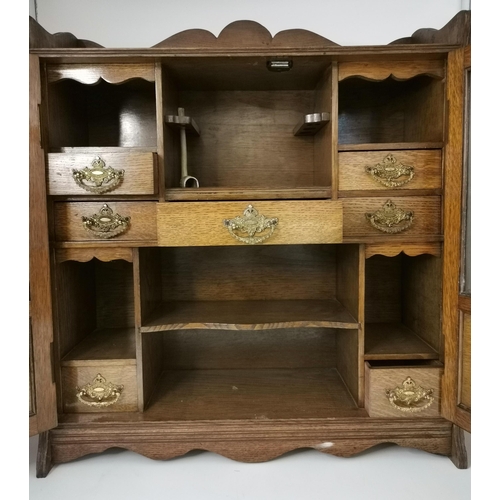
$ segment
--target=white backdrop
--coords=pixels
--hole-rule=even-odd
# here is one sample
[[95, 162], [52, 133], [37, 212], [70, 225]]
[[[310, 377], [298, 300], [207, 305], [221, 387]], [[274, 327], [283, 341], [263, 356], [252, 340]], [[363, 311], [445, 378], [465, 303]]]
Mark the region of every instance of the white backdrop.
[[342, 45], [369, 45], [386, 44], [396, 39], [410, 35], [419, 28], [442, 28], [458, 11], [469, 6], [469, 0], [234, 0], [36, 0], [38, 22], [50, 33], [69, 31], [79, 38], [91, 40], [107, 47], [149, 47], [180, 31], [193, 28], [207, 29], [216, 35], [228, 24], [237, 20], [253, 20], [263, 25], [274, 35], [281, 30], [299, 28], [310, 30]]

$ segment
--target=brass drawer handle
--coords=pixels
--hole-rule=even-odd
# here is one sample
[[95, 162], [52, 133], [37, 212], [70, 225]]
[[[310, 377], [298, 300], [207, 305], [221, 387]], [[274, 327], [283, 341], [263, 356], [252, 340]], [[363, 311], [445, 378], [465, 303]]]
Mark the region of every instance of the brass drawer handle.
[[[415, 174], [414, 167], [412, 166], [404, 165], [395, 158], [392, 154], [388, 154], [384, 159], [382, 163], [379, 163], [374, 166], [366, 166], [366, 172], [373, 177], [376, 181], [389, 188], [400, 187], [410, 182], [413, 178]], [[406, 175], [406, 178], [399, 180], [398, 179]]]
[[116, 385], [107, 381], [101, 374], [97, 374], [93, 381], [82, 387], [77, 387], [76, 395], [80, 402], [86, 405], [94, 407], [106, 407], [115, 404], [119, 399], [124, 387], [123, 385]]
[[413, 219], [413, 211], [405, 211], [397, 207], [391, 200], [387, 200], [383, 207], [374, 213], [366, 213], [365, 216], [373, 227], [380, 231], [392, 234], [401, 232], [407, 229], [412, 225]]
[[421, 411], [429, 407], [433, 403], [434, 399], [432, 395], [433, 391], [432, 389], [425, 389], [417, 385], [411, 377], [407, 377], [403, 382], [402, 385], [395, 388], [386, 390], [386, 394], [391, 405], [398, 410], [404, 412], [409, 412], [413, 413]]
[[[261, 243], [272, 236], [275, 228], [278, 224], [278, 218], [268, 218], [258, 212], [252, 205], [249, 205], [244, 211], [242, 216], [238, 216], [232, 219], [227, 219], [223, 220], [223, 224], [227, 228], [230, 235], [238, 241], [248, 244], [256, 244]], [[249, 236], [240, 236], [235, 231], [246, 234]], [[265, 232], [262, 236], [256, 236], [256, 234], [262, 233]]]
[[124, 178], [125, 170], [116, 170], [108, 166], [107, 167], [103, 159], [98, 156], [92, 161], [91, 165], [79, 170], [77, 169], [73, 169], [73, 178], [78, 186], [79, 186], [85, 190], [94, 194], [102, 194], [113, 190], [120, 185]]
[[112, 209], [105, 203], [97, 215], [96, 213], [90, 217], [83, 216], [82, 219], [84, 228], [100, 238], [106, 239], [114, 237], [122, 233], [128, 229], [130, 225], [130, 217], [123, 217], [118, 214], [114, 214]]

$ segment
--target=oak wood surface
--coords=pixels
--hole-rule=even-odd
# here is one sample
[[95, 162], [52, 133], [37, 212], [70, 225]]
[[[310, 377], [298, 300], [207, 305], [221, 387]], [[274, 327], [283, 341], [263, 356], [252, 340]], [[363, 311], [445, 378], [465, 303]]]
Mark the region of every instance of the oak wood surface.
[[130, 217], [130, 226], [126, 231], [110, 239], [107, 243], [121, 241], [156, 241], [156, 204], [151, 202], [109, 202], [105, 197], [101, 202], [55, 202], [55, 237], [57, 241], [91, 241], [95, 244], [105, 241], [97, 236], [91, 231], [85, 229], [81, 217], [91, 217], [99, 213], [105, 203], [115, 213], [124, 217]]
[[97, 83], [101, 79], [109, 83], [115, 84], [119, 84], [134, 78], [140, 78], [154, 83], [154, 65], [150, 63], [142, 64], [111, 64], [105, 65], [83, 64], [62, 64], [49, 66], [47, 72], [47, 77], [49, 84], [64, 79], [71, 79], [87, 85], [92, 85]]
[[409, 256], [415, 256], [423, 254], [429, 254], [437, 257], [441, 256], [442, 245], [439, 243], [394, 243], [388, 242], [384, 244], [369, 244], [365, 245], [365, 254], [367, 259], [375, 255], [382, 255], [390, 257], [394, 257], [400, 253], [403, 253]]
[[391, 201], [400, 209], [413, 212], [413, 220], [412, 225], [401, 233], [393, 234], [387, 234], [372, 226], [366, 216], [367, 213], [374, 213], [381, 209], [387, 200], [381, 197], [359, 198], [344, 198], [342, 202], [344, 215], [343, 220], [343, 237], [350, 237], [383, 236], [386, 241], [405, 239], [410, 242], [414, 236], [429, 235], [438, 235], [442, 234], [441, 213], [441, 197], [390, 197]]
[[[442, 184], [442, 171], [441, 150], [391, 151], [386, 150], [374, 152], [339, 152], [339, 190], [365, 190], [380, 191], [380, 195], [383, 195], [382, 191], [393, 189], [400, 191], [423, 189], [440, 189]], [[396, 160], [397, 164], [401, 163], [406, 166], [412, 166], [414, 170], [414, 177], [406, 184], [398, 188], [389, 188], [376, 180], [371, 174], [366, 171], [367, 167], [374, 167], [379, 164], [383, 164], [388, 155], [392, 155]], [[407, 180], [409, 176], [401, 176], [397, 181]]]
[[357, 329], [358, 325], [356, 321], [338, 301], [334, 300], [315, 301], [311, 300], [301, 300], [285, 301], [281, 300], [219, 301], [213, 300], [192, 302], [176, 301], [162, 303], [149, 317], [140, 329], [143, 333], [160, 331], [203, 328], [210, 329], [245, 330], [268, 330], [297, 327]]
[[409, 328], [401, 323], [367, 323], [365, 326], [365, 360], [400, 360], [423, 359], [438, 359], [439, 353], [417, 335]]
[[[403, 367], [397, 366], [376, 366], [368, 362], [365, 363], [366, 373], [365, 377], [366, 383], [366, 392], [365, 399], [366, 409], [370, 417], [416, 418], [435, 417], [440, 416], [440, 380], [442, 373], [442, 367], [437, 363], [434, 365], [414, 367], [409, 364]], [[407, 377], [411, 377], [417, 385], [427, 390], [432, 389], [432, 396], [434, 400], [429, 407], [417, 412], [406, 412], [398, 410], [391, 405], [386, 394], [387, 389], [391, 390], [401, 386]]]
[[441, 149], [445, 143], [441, 142], [410, 142], [374, 143], [357, 143], [352, 144], [346, 143], [337, 145], [339, 152], [344, 151], [369, 151], [367, 152], [385, 150], [409, 150], [432, 149]]
[[35, 402], [34, 415], [30, 417], [29, 436], [45, 431], [57, 425], [56, 391], [51, 364], [53, 333], [51, 282], [48, 229], [47, 205], [46, 201], [44, 147], [40, 131], [40, 112], [41, 96], [40, 63], [38, 57], [30, 55], [29, 62], [30, 83], [29, 88], [29, 275], [30, 321], [32, 340], [32, 356], [33, 365], [32, 376]]
[[57, 263], [60, 263], [68, 261], [87, 262], [94, 258], [103, 262], [107, 262], [115, 260], [123, 260], [128, 262], [132, 262], [132, 250], [129, 248], [60, 248], [55, 250], [55, 258]]
[[379, 81], [391, 77], [397, 80], [405, 80], [419, 75], [424, 74], [438, 78], [444, 78], [445, 70], [443, 62], [438, 60], [432, 60], [428, 61], [402, 61], [380, 62], [375, 63], [371, 62], [347, 62], [339, 64], [339, 81], [343, 80], [350, 77], [362, 77], [368, 80], [372, 80]]
[[460, 383], [460, 397], [459, 402], [467, 409], [471, 410], [471, 314], [464, 312], [461, 315], [460, 329], [461, 329], [460, 335], [462, 340], [461, 351], [462, 354], [461, 359], [460, 374], [461, 378]]
[[[48, 153], [48, 195], [89, 195], [89, 191], [80, 186], [73, 178], [73, 171], [91, 167], [94, 159], [98, 156], [103, 160], [106, 166], [118, 171], [124, 170], [123, 179], [116, 188], [100, 195], [104, 198], [117, 195], [130, 195], [155, 194], [157, 190], [155, 182], [157, 163], [157, 154], [134, 152], [136, 151], [125, 151], [118, 153], [112, 152], [108, 154], [98, 153]], [[84, 184], [94, 187], [92, 182], [84, 181]]]
[[[158, 245], [163, 246], [212, 246], [245, 245], [232, 237], [222, 221], [242, 215], [249, 204], [245, 202], [215, 202], [208, 205], [202, 202], [190, 202], [189, 204], [179, 203], [170, 203], [158, 204]], [[270, 218], [278, 217], [279, 221], [272, 236], [264, 241], [263, 245], [337, 243], [341, 241], [342, 219], [342, 203], [333, 201], [280, 201], [274, 202], [258, 201], [252, 205], [260, 214]], [[203, 221], [194, 225], [193, 221]]]

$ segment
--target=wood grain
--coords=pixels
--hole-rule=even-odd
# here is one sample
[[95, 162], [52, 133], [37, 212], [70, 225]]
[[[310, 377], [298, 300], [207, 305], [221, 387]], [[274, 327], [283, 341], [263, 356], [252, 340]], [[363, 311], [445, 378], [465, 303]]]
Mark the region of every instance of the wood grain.
[[57, 263], [60, 263], [68, 261], [88, 262], [94, 258], [104, 262], [109, 262], [115, 260], [123, 260], [128, 262], [132, 262], [132, 250], [129, 248], [60, 248], [55, 251], [55, 258]]
[[462, 313], [461, 318], [460, 332], [461, 340], [461, 352], [462, 354], [460, 370], [461, 379], [460, 384], [460, 396], [459, 403], [469, 410], [471, 409], [471, 313]]
[[427, 254], [439, 257], [441, 256], [442, 247], [441, 243], [393, 243], [389, 242], [384, 244], [368, 244], [365, 246], [366, 258], [369, 258], [375, 255], [383, 255], [389, 257], [393, 257], [401, 253], [405, 254], [412, 257], [423, 254]]
[[[339, 190], [373, 190], [386, 191], [393, 189], [400, 191], [423, 189], [440, 189], [442, 185], [442, 163], [440, 150], [390, 151], [386, 150], [374, 152], [339, 152]], [[414, 177], [406, 184], [398, 188], [388, 188], [376, 180], [371, 174], [366, 171], [366, 167], [374, 167], [383, 162], [388, 155], [393, 155], [398, 164], [414, 167]], [[403, 176], [396, 180], [401, 181], [408, 179], [408, 176]]]
[[379, 62], [375, 63], [371, 62], [362, 62], [358, 61], [352, 62], [344, 62], [339, 65], [339, 81], [343, 80], [350, 77], [361, 77], [370, 80], [378, 81], [387, 79], [392, 76], [395, 80], [405, 80], [423, 74], [439, 78], [444, 78], [445, 72], [443, 61], [435, 60], [422, 61], [420, 60], [412, 61], [401, 61]]
[[346, 198], [342, 200], [344, 216], [343, 221], [343, 234], [345, 238], [376, 236], [383, 238], [387, 241], [394, 240], [401, 240], [412, 241], [413, 237], [424, 235], [442, 235], [441, 222], [441, 199], [437, 197], [390, 197], [391, 201], [400, 209], [413, 212], [413, 224], [403, 232], [395, 234], [387, 234], [373, 227], [367, 218], [365, 213], [374, 213], [382, 208], [387, 200], [381, 197], [373, 198]]
[[191, 329], [254, 330], [269, 330], [298, 327], [319, 328], [332, 328], [357, 329], [358, 323], [338, 301], [319, 301], [305, 300], [283, 301], [279, 300], [269, 301], [260, 300], [250, 301], [235, 300], [231, 301], [219, 301], [214, 300], [193, 302], [175, 301], [162, 303], [147, 319], [141, 328], [142, 333], [161, 331]]
[[[440, 378], [442, 374], [442, 368], [437, 362], [429, 361], [429, 366], [413, 366], [409, 364], [406, 366], [378, 366], [370, 362], [365, 362], [366, 373], [365, 378], [367, 386], [366, 387], [365, 406], [370, 417], [415, 418], [438, 417], [440, 414]], [[386, 390], [402, 386], [403, 381], [408, 377], [411, 377], [417, 385], [427, 389], [433, 389], [432, 396], [434, 400], [431, 405], [427, 408], [417, 412], [403, 412], [393, 407], [390, 403], [386, 395]]]
[[[94, 159], [98, 156], [105, 162], [106, 167], [110, 167], [118, 171], [123, 170], [124, 174], [123, 181], [114, 189], [99, 196], [106, 198], [118, 195], [131, 195], [154, 194], [158, 191], [155, 183], [157, 164], [157, 155], [132, 151], [124, 151], [120, 153], [111, 152], [107, 154], [97, 153], [48, 153], [48, 195], [89, 195], [89, 192], [76, 183], [73, 177], [73, 170], [80, 170], [91, 166]], [[94, 183], [85, 181], [84, 184], [94, 187]]]
[[[57, 241], [91, 241], [98, 245], [103, 242], [115, 244], [115, 242], [130, 241], [156, 241], [156, 204], [151, 202], [110, 202], [104, 197], [102, 202], [58, 202], [54, 204], [55, 236]], [[130, 226], [125, 232], [107, 241], [95, 236], [92, 231], [86, 230], [82, 222], [82, 216], [89, 217], [99, 213], [105, 202], [115, 213], [125, 217], [130, 217]]]
[[344, 151], [365, 151], [369, 152], [373, 151], [390, 150], [403, 150], [438, 149], [442, 149], [445, 143], [441, 142], [413, 142], [409, 145], [407, 142], [393, 143], [377, 143], [339, 144], [338, 147], [339, 152]]
[[81, 64], [67, 64], [49, 65], [47, 72], [47, 78], [49, 83], [53, 83], [65, 79], [70, 79], [86, 85], [92, 85], [98, 83], [101, 79], [109, 83], [115, 84], [119, 84], [135, 78], [140, 78], [150, 82], [155, 82], [154, 71], [154, 66], [152, 63], [134, 64], [129, 63], [123, 64], [108, 64], [102, 65], [79, 63]]
[[53, 329], [50, 261], [49, 248], [45, 169], [44, 152], [41, 141], [39, 108], [41, 100], [40, 63], [38, 57], [30, 55], [29, 62], [29, 74], [30, 78], [29, 91], [29, 283], [34, 382], [36, 402], [36, 415], [30, 417], [29, 436], [51, 429], [57, 425], [56, 391], [50, 359], [52, 354]]
[[[208, 205], [202, 202], [192, 202], [188, 203], [172, 203], [158, 204], [158, 245], [163, 246], [210, 246], [245, 245], [232, 237], [222, 223], [226, 219], [231, 219], [237, 216], [241, 216], [249, 204], [245, 202], [215, 202]], [[341, 241], [342, 219], [342, 203], [333, 201], [280, 201], [276, 202], [258, 201], [251, 205], [261, 214], [271, 218], [277, 217], [279, 221], [272, 236], [265, 241], [263, 245], [337, 243]], [[193, 221], [204, 221], [200, 223], [193, 224]]]

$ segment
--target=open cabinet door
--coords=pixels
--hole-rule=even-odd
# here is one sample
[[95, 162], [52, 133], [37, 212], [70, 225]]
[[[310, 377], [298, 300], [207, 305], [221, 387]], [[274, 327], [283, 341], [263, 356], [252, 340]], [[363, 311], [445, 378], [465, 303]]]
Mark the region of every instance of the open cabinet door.
[[470, 45], [450, 54], [448, 65], [448, 86], [449, 126], [445, 174], [446, 204], [444, 208], [444, 266], [443, 329], [445, 341], [445, 357], [446, 361], [443, 379], [443, 416], [470, 433], [471, 427], [471, 280], [470, 175], [470, 110], [471, 50]]
[[29, 264], [30, 308], [29, 328], [30, 342], [30, 381], [29, 436], [49, 430], [57, 425], [56, 393], [52, 365], [53, 320], [52, 315], [50, 270], [49, 263], [49, 239], [47, 229], [47, 208], [44, 152], [42, 146], [39, 108], [41, 100], [41, 87], [39, 57], [30, 54], [29, 87], [29, 211]]

